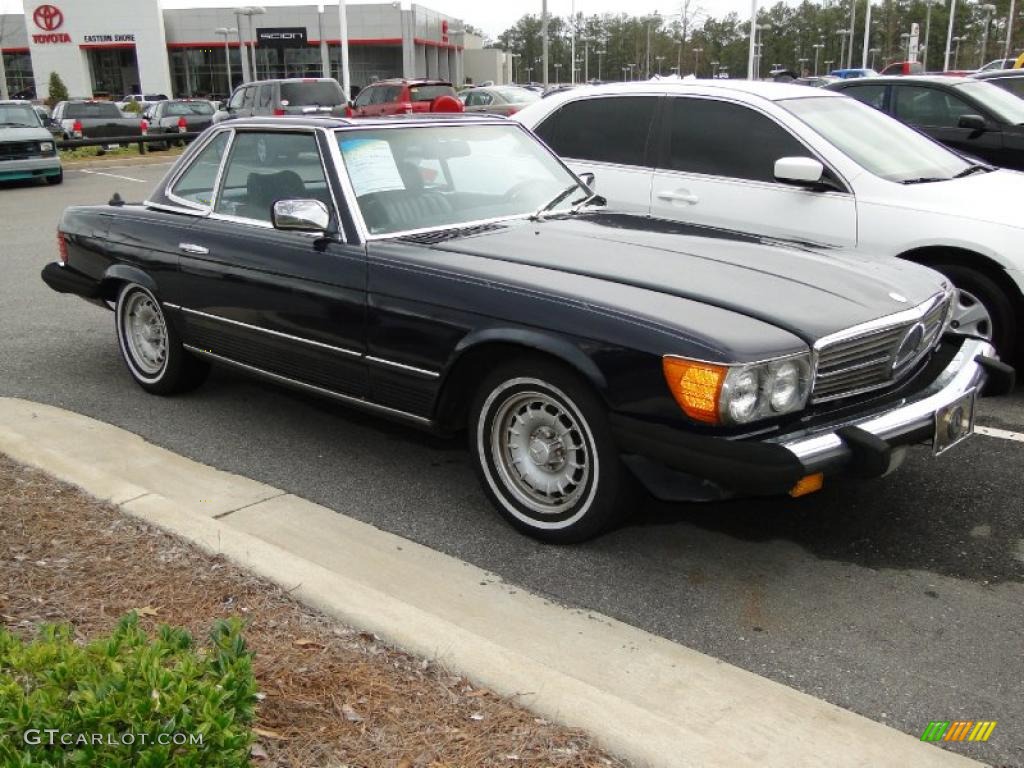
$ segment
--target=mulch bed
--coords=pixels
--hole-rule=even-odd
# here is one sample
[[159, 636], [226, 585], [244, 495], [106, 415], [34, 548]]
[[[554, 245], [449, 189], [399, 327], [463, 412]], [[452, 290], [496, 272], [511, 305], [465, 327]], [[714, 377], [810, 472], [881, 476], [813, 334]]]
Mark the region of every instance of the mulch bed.
[[0, 620], [9, 630], [30, 637], [42, 623], [70, 623], [82, 641], [110, 630], [122, 615], [136, 609], [148, 631], [163, 623], [180, 626], [202, 639], [217, 619], [240, 615], [247, 622], [246, 641], [255, 653], [254, 667], [261, 692], [253, 765], [294, 768], [376, 766], [392, 768], [437, 768], [441, 766], [539, 766], [563, 768], [625, 765], [597, 749], [584, 733], [555, 725], [441, 667], [386, 646], [373, 636], [344, 626], [296, 602], [287, 593], [220, 558], [205, 554], [175, 537], [133, 519], [69, 486], [0, 455]]

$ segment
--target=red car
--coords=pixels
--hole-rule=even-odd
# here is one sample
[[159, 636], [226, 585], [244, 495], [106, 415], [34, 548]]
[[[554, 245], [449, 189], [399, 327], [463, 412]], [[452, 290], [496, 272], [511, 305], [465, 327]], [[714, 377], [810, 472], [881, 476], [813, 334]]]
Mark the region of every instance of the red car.
[[902, 61], [904, 62], [895, 62], [888, 65], [878, 74], [882, 75], [916, 75], [925, 74], [924, 65], [920, 62]]
[[347, 116], [361, 117], [430, 112], [463, 112], [464, 107], [451, 83], [437, 80], [423, 80], [391, 79], [376, 82], [363, 88], [347, 111]]

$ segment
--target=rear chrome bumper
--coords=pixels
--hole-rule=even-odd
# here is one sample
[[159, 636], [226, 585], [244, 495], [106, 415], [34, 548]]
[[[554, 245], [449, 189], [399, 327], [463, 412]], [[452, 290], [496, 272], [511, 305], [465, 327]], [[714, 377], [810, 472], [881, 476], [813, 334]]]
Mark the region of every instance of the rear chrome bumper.
[[[851, 461], [856, 457], [858, 446], [840, 433], [853, 427], [888, 444], [909, 442], [907, 438], [931, 433], [934, 427], [936, 413], [975, 389], [980, 389], [985, 383], [993, 366], [985, 362], [999, 360], [992, 345], [982, 340], [966, 339], [958, 352], [942, 372], [929, 386], [895, 406], [879, 414], [796, 434], [791, 433], [772, 441], [789, 451], [800, 461], [808, 474], [823, 471], [828, 471]], [[1011, 382], [1002, 386], [1012, 386], [1012, 373]]]

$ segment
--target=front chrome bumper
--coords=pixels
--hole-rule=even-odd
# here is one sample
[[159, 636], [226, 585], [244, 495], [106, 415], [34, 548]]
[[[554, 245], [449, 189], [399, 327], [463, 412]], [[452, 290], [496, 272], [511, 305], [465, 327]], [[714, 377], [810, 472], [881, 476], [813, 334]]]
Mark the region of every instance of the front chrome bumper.
[[825, 471], [848, 464], [855, 458], [855, 448], [839, 434], [844, 428], [854, 427], [887, 443], [900, 442], [900, 438], [925, 432], [934, 427], [936, 412], [953, 403], [974, 389], [980, 389], [987, 379], [986, 368], [977, 358], [997, 359], [994, 347], [985, 341], [968, 338], [946, 368], [929, 386], [884, 412], [838, 424], [833, 424], [799, 433], [789, 433], [773, 441], [797, 458], [807, 473]]

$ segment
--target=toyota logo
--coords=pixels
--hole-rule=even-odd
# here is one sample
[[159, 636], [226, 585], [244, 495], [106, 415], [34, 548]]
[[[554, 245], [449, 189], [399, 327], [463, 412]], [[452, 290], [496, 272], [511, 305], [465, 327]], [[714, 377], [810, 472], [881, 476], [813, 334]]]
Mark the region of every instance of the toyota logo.
[[60, 28], [63, 23], [63, 13], [55, 5], [45, 4], [37, 7], [33, 13], [33, 19], [37, 27], [45, 31], [51, 32]]

